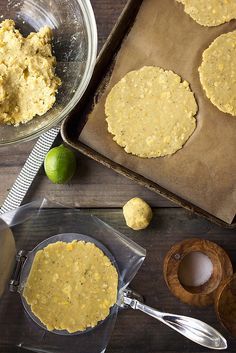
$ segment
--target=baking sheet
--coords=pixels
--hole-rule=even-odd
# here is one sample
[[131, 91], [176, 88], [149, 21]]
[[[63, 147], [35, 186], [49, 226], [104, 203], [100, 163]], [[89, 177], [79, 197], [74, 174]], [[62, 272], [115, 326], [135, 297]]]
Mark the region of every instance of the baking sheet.
[[[101, 98], [94, 108], [80, 136], [80, 141], [106, 157], [156, 183], [226, 222], [231, 223], [235, 215], [236, 197], [235, 181], [236, 177], [236, 160], [235, 156], [236, 148], [235, 134], [236, 128], [236, 118], [221, 112], [207, 99], [199, 81], [198, 68], [200, 64], [203, 50], [220, 34], [236, 29], [236, 21], [216, 27], [209, 28], [198, 25], [183, 11], [183, 6], [173, 0], [144, 0], [132, 29], [124, 41], [117, 58], [110, 81]], [[128, 154], [112, 140], [112, 135], [107, 132], [107, 124], [105, 120], [104, 105], [106, 97], [112, 86], [129, 71], [140, 68], [145, 65], [156, 65], [172, 70], [188, 81], [195, 95], [199, 108], [197, 116], [197, 128], [182, 150], [171, 156], [153, 159], [144, 159]]]

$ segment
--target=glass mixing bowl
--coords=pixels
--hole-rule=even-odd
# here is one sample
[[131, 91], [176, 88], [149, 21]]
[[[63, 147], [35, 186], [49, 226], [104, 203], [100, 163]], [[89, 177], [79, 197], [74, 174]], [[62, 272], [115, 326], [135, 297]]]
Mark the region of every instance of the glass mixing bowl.
[[42, 27], [47, 25], [53, 29], [53, 52], [57, 60], [56, 74], [62, 79], [62, 84], [58, 92], [56, 102], [52, 108], [47, 113], [42, 116], [37, 116], [29, 122], [16, 127], [8, 125], [0, 124], [0, 145], [4, 145], [33, 139], [50, 128], [56, 125], [63, 120], [75, 106], [84, 92], [90, 80], [95, 63], [97, 50], [97, 33], [96, 24], [92, 8], [89, 0], [8, 0], [4, 2], [1, 1], [0, 9], [1, 21], [5, 19], [12, 19], [16, 22], [16, 26], [21, 32], [25, 36], [33, 31], [37, 31]]

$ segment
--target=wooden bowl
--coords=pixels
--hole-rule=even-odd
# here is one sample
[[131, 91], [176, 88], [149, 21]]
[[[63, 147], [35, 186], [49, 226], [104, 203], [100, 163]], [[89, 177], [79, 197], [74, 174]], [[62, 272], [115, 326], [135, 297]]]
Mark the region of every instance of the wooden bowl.
[[[185, 240], [172, 246], [171, 248], [165, 256], [163, 270], [166, 283], [172, 293], [184, 303], [201, 307], [213, 304], [218, 287], [227, 279], [233, 275], [233, 270], [231, 262], [226, 252], [221, 247], [214, 243], [207, 240], [194, 238], [192, 239]], [[178, 273], [180, 264], [185, 256], [192, 252], [200, 252], [208, 256], [213, 265], [213, 271], [209, 280], [201, 286], [195, 287], [188, 287], [181, 284]]]
[[221, 285], [218, 289], [216, 294], [215, 303], [215, 308], [217, 315], [218, 319], [227, 330], [229, 331], [232, 336], [236, 337], [236, 274], [234, 274], [234, 275], [223, 283]]

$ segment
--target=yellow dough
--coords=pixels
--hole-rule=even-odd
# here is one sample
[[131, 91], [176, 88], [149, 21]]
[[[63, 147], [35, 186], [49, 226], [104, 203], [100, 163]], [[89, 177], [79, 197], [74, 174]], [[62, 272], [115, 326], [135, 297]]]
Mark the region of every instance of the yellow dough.
[[194, 96], [189, 87], [189, 83], [185, 81], [181, 82], [181, 77], [171, 71], [166, 71], [159, 67], [146, 66], [138, 70], [129, 72], [113, 87], [107, 97], [105, 105], [105, 112], [107, 117], [108, 131], [115, 136], [112, 138], [129, 153], [145, 158], [157, 157], [172, 154], [181, 148], [193, 132], [196, 126], [196, 121], [194, 117], [197, 111], [197, 105]]
[[37, 33], [32, 33], [25, 39], [19, 31], [15, 29], [15, 23], [11, 20], [6, 20], [1, 23], [0, 34], [0, 123], [17, 125], [28, 122], [36, 115], [43, 115], [51, 108], [55, 101], [55, 96], [61, 81], [55, 74], [55, 69], [56, 61], [51, 49], [52, 31], [48, 26], [44, 27]]
[[118, 273], [106, 255], [97, 247], [93, 243], [81, 241], [75, 241], [68, 243], [60, 241], [49, 245], [36, 253], [23, 293], [24, 298], [31, 307], [32, 311], [49, 330], [66, 330], [71, 333], [78, 331], [82, 331], [90, 327], [94, 327], [100, 321], [105, 319], [109, 314], [110, 309], [117, 301]]
[[194, 19], [198, 24], [205, 26], [216, 26], [224, 23], [236, 18], [236, 0], [176, 0], [184, 5], [184, 11]]
[[208, 98], [220, 111], [236, 116], [236, 31], [223, 34], [215, 39], [208, 48], [203, 52], [202, 63], [199, 68], [200, 80]]
[[135, 230], [139, 230], [144, 229], [148, 226], [152, 218], [152, 210], [150, 206], [143, 200], [140, 198], [136, 197], [131, 199], [123, 206], [123, 212], [126, 223], [129, 227]]

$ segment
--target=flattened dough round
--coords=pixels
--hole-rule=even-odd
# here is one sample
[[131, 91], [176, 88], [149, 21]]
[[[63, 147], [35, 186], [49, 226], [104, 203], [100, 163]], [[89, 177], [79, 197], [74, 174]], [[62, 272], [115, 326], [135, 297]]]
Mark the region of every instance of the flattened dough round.
[[215, 39], [211, 44], [203, 53], [202, 63], [199, 68], [200, 80], [208, 98], [220, 111], [236, 116], [236, 31], [223, 34]]
[[70, 243], [60, 241], [49, 245], [36, 253], [23, 293], [24, 298], [31, 307], [32, 311], [49, 330], [66, 330], [71, 333], [84, 330], [90, 327], [94, 327], [100, 320], [104, 320], [109, 314], [109, 310], [116, 302], [117, 298], [118, 276], [117, 271], [108, 258], [99, 248], [92, 243], [81, 241], [74, 241]]
[[171, 71], [166, 71], [159, 67], [146, 66], [138, 70], [129, 72], [112, 88], [106, 100], [105, 111], [107, 117], [108, 131], [115, 136], [112, 138], [129, 153], [145, 158], [158, 157], [172, 154], [181, 148], [193, 132], [196, 126], [196, 121], [194, 117], [197, 111], [197, 105], [194, 96], [189, 87], [189, 83], [185, 81], [181, 82], [181, 77]]
[[176, 0], [184, 5], [184, 11], [194, 19], [198, 24], [205, 26], [216, 26], [224, 23], [236, 18], [236, 0]]

